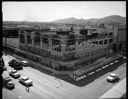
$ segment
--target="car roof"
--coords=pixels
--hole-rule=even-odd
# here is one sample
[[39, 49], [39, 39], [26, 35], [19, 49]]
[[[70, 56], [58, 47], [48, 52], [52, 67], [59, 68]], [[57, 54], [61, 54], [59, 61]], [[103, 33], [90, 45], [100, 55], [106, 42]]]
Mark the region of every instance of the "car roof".
[[12, 70], [12, 72], [16, 72], [18, 70]]
[[7, 78], [3, 78], [6, 79], [12, 79], [9, 77], [5, 77]]
[[24, 82], [28, 83], [33, 81], [29, 79]]
[[28, 79], [28, 77], [24, 76], [20, 77], [23, 79]]
[[118, 74], [113, 73], [109, 74], [112, 76], [116, 76]]
[[16, 74], [21, 74], [17, 72], [18, 73], [13, 73]]
[[109, 79], [113, 79], [114, 78], [110, 76], [106, 77]]
[[27, 61], [23, 61], [21, 62], [28, 63]]
[[8, 83], [10, 84], [14, 82], [10, 81]]

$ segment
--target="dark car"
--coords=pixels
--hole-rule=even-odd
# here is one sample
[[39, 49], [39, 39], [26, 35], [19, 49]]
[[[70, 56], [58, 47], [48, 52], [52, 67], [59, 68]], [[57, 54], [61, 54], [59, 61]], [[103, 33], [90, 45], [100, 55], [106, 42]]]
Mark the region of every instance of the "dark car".
[[14, 64], [16, 60], [14, 59], [8, 62], [9, 66], [13, 67]]
[[12, 89], [16, 86], [15, 85], [12, 81], [10, 77], [5, 78], [3, 79], [3, 83], [4, 87], [9, 88], [7, 89]]
[[24, 68], [21, 66], [14, 66], [13, 68], [16, 70], [22, 70]]
[[15, 84], [11, 81], [9, 81], [6, 85], [6, 86], [8, 89], [12, 89], [15, 88]]
[[3, 80], [5, 83], [11, 81], [11, 78], [9, 77], [4, 78]]
[[10, 66], [17, 70], [22, 70], [23, 68], [21, 63], [18, 59], [15, 59], [11, 60], [9, 63], [8, 61], [9, 65]]

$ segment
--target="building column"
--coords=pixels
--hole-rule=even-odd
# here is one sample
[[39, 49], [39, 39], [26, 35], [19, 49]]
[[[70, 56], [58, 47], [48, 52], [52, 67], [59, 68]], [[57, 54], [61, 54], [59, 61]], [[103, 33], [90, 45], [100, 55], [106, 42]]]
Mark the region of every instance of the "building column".
[[24, 34], [25, 38], [25, 43], [27, 46], [27, 36], [28, 35]]
[[31, 35], [32, 45], [33, 47], [34, 45], [34, 35]]
[[40, 47], [42, 50], [42, 37], [40, 37]]
[[61, 53], [65, 53], [66, 47], [66, 43], [67, 42], [63, 41], [61, 43]]
[[50, 37], [49, 40], [49, 50], [52, 51], [52, 41]]

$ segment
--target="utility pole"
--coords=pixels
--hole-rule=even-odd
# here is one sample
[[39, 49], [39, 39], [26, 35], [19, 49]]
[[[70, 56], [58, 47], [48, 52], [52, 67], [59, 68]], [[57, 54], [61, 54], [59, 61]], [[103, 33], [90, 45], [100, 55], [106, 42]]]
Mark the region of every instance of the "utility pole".
[[60, 87], [56, 87], [56, 88], [60, 88], [62, 85], [62, 84], [58, 78], [53, 74], [55, 74], [54, 71], [54, 62], [55, 64], [54, 60], [54, 58], [52, 64], [53, 68], [53, 72], [52, 75], [54, 75], [56, 81], [57, 79], [60, 84]]

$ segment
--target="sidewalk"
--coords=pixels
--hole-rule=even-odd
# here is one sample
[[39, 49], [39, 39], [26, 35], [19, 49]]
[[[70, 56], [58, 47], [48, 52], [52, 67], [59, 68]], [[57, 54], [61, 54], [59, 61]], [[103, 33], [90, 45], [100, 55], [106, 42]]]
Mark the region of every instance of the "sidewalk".
[[100, 97], [98, 98], [101, 99], [117, 99], [122, 98], [122, 95], [123, 97], [126, 93], [126, 76], [125, 78], [112, 88]]
[[10, 90], [3, 88], [2, 93], [2, 99], [19, 99], [17, 98], [16, 98], [15, 94], [10, 91]]

